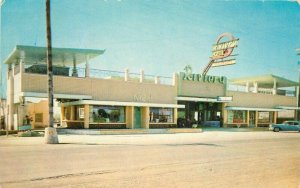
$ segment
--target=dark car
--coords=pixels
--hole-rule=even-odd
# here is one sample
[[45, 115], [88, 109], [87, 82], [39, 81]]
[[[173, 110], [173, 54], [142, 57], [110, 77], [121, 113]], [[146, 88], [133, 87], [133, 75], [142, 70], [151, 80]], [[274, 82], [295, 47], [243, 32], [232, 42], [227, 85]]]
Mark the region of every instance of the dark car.
[[284, 121], [283, 123], [279, 124], [271, 124], [269, 128], [269, 130], [271, 130], [275, 132], [284, 131], [299, 131], [300, 133], [300, 121]]

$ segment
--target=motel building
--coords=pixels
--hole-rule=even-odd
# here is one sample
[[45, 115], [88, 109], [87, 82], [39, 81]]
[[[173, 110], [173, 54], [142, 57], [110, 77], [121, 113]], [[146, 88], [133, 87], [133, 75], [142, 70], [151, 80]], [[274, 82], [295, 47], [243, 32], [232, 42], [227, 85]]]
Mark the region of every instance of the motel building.
[[[131, 73], [127, 68], [123, 72], [94, 69], [90, 67], [90, 60], [103, 54], [105, 50], [58, 48], [53, 48], [53, 64], [54, 96], [57, 106], [55, 120], [59, 127], [86, 129], [142, 129], [169, 128], [188, 128], [197, 126], [231, 127], [264, 127], [270, 124], [295, 119], [298, 108], [298, 92], [299, 83], [273, 75], [269, 75], [232, 79], [228, 79], [223, 76], [214, 76], [197, 74], [193, 73], [191, 67], [187, 66], [184, 71], [165, 77], [145, 74], [143, 70], [138, 73]], [[48, 118], [46, 48], [41, 47], [17, 45], [4, 62], [8, 65], [7, 88], [7, 122], [10, 130], [39, 129], [47, 126]]]

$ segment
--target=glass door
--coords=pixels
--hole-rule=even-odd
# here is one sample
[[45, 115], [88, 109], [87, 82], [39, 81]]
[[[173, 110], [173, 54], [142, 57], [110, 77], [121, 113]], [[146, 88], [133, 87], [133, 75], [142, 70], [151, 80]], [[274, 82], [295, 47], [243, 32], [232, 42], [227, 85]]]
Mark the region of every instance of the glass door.
[[256, 114], [255, 113], [257, 112], [253, 111], [250, 111], [249, 114], [249, 126], [251, 127], [255, 127], [256, 118]]
[[141, 128], [141, 107], [134, 107], [134, 128]]

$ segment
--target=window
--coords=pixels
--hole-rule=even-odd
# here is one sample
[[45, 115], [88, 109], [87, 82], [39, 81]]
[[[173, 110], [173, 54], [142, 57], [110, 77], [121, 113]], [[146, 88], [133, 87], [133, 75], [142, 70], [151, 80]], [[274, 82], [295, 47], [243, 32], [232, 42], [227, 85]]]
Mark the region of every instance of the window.
[[272, 121], [273, 116], [273, 112], [258, 112], [258, 123], [271, 123]]
[[81, 106], [74, 106], [76, 114], [75, 112], [74, 116], [74, 119], [78, 121], [83, 121], [84, 119], [84, 106], [83, 105]]
[[43, 121], [43, 113], [36, 113], [35, 116], [35, 122], [42, 123]]
[[228, 113], [228, 123], [246, 123], [247, 121], [246, 111], [237, 111], [239, 110], [235, 111], [229, 110]]
[[167, 123], [173, 123], [173, 109], [171, 108], [150, 108], [150, 122], [154, 123], [158, 123], [162, 122]]
[[92, 122], [101, 123], [125, 123], [125, 107], [115, 106], [93, 106], [92, 109]]

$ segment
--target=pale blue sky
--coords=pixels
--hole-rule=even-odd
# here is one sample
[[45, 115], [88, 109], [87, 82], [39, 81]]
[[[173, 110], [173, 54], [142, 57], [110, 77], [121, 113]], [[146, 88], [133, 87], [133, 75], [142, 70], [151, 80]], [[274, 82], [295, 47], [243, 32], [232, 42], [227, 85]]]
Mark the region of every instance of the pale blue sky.
[[[240, 38], [239, 45], [234, 53], [238, 53], [236, 65], [216, 68], [212, 68], [208, 74], [213, 75], [222, 75], [232, 78], [265, 74], [273, 74], [294, 80], [298, 80], [297, 62], [300, 58], [296, 56], [295, 48], [300, 48], [300, 5], [295, 2], [285, 1], [219, 1], [187, 0], [52, 0], [52, 23], [53, 47], [84, 48], [106, 49], [105, 54], [91, 63], [91, 67], [100, 69], [123, 70], [127, 67], [134, 72], [144, 69], [146, 74], [153, 74], [171, 76], [173, 72], [182, 71], [185, 65], [190, 64], [195, 72], [201, 72], [206, 65], [211, 54], [211, 47], [218, 35], [224, 32], [231, 32], [235, 37]], [[15, 45], [30, 45], [45, 46], [45, 0], [6, 0], [1, 9], [1, 60], [5, 59]]]

